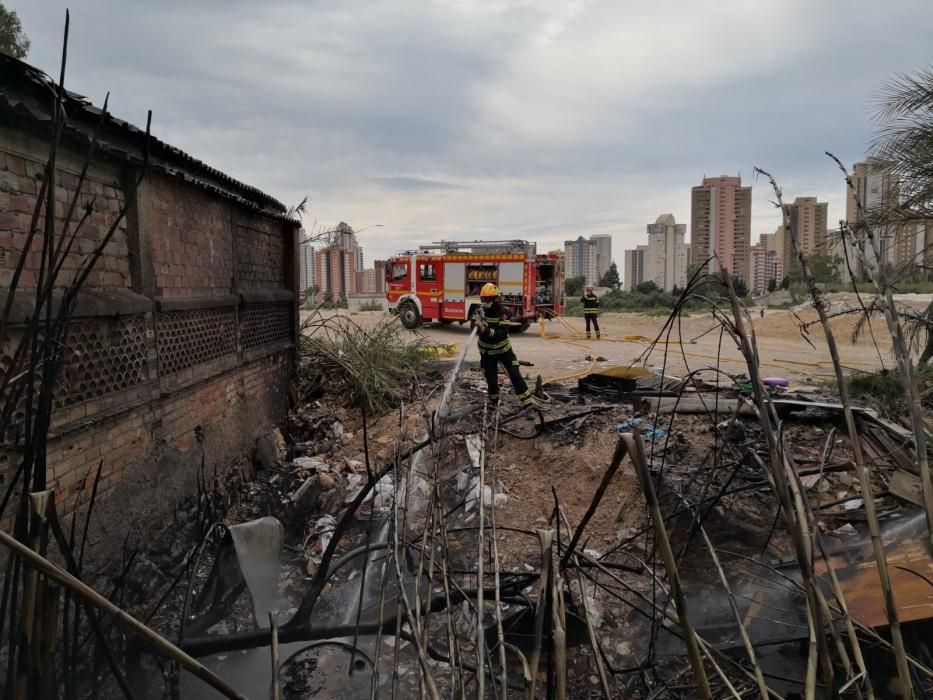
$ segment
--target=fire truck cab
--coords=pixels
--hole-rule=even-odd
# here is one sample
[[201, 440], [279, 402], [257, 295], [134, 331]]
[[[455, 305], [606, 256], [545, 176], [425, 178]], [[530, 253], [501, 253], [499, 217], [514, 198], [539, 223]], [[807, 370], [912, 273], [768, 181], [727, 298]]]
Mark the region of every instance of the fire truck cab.
[[479, 293], [484, 284], [492, 282], [499, 288], [502, 302], [512, 313], [512, 332], [524, 332], [535, 319], [560, 315], [563, 310], [563, 263], [561, 254], [536, 254], [536, 244], [521, 240], [503, 241], [441, 242], [402, 253], [390, 259], [386, 267], [386, 287], [390, 312], [398, 314], [404, 326], [412, 330], [427, 322], [460, 323], [470, 322], [481, 303]]

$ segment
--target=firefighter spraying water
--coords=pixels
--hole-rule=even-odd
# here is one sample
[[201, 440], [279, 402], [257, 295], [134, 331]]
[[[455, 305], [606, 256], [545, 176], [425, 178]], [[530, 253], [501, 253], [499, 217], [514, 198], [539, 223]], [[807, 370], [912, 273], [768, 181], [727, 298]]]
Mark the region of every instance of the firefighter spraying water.
[[486, 283], [480, 291], [481, 307], [475, 316], [474, 321], [479, 330], [478, 343], [481, 359], [481, 364], [487, 384], [487, 395], [490, 403], [497, 403], [499, 398], [498, 365], [502, 364], [511, 380], [515, 393], [524, 408], [533, 405], [532, 395], [519, 369], [519, 362], [512, 348], [509, 332], [511, 317], [509, 311], [501, 303], [499, 289], [493, 283]]
[[520, 371], [520, 364], [512, 348], [510, 334], [525, 332], [533, 321], [561, 316], [563, 309], [563, 257], [561, 253], [537, 254], [535, 244], [522, 240], [501, 241], [441, 242], [395, 256], [388, 261], [386, 273], [387, 295], [390, 311], [397, 314], [405, 328], [416, 329], [428, 322], [471, 324], [476, 326], [481, 365], [485, 377], [489, 402], [498, 404], [500, 397], [498, 371], [500, 365], [506, 370], [522, 407], [521, 414], [505, 417], [504, 422], [535, 412], [527, 410], [533, 406], [532, 394]]

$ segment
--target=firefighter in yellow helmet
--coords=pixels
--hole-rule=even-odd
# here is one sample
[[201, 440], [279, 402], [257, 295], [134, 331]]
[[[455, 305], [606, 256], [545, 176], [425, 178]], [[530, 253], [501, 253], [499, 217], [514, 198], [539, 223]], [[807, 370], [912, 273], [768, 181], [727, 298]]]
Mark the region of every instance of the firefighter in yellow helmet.
[[512, 383], [515, 392], [523, 406], [528, 407], [533, 405], [532, 395], [519, 369], [519, 362], [513, 351], [509, 337], [510, 317], [508, 309], [501, 304], [499, 291], [495, 284], [486, 283], [480, 293], [483, 313], [475, 315], [474, 320], [478, 328], [478, 343], [481, 360], [481, 366], [484, 372], [489, 400], [494, 403], [499, 401], [498, 368], [500, 362], [504, 367]]

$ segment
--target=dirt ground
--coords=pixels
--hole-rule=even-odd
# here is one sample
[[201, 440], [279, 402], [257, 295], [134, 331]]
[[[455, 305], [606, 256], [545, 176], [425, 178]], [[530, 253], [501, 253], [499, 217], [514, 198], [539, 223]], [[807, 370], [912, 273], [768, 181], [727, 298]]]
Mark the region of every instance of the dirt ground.
[[[584, 329], [583, 318], [568, 318], [545, 322], [543, 330], [537, 323], [522, 335], [513, 335], [513, 347], [519, 359], [534, 363], [524, 371], [531, 377], [539, 374], [546, 380], [572, 379], [594, 365], [592, 359], [605, 358], [603, 365], [643, 363], [650, 368], [666, 367], [668, 373], [681, 376], [689, 371], [716, 365], [718, 356], [723, 370], [733, 374], [745, 373], [745, 363], [728, 334], [720, 336], [719, 325], [709, 313], [691, 315], [682, 319], [663, 339], [669, 341], [658, 345], [649, 353], [649, 343], [663, 331], [666, 318], [632, 313], [607, 313], [600, 316], [603, 340], [580, 339]], [[815, 310], [766, 310], [763, 318], [758, 307], [751, 311], [764, 376], [781, 376], [799, 383], [818, 383], [832, 379], [833, 369], [821, 327], [816, 323], [807, 329], [805, 341], [800, 328], [802, 323], [818, 321]], [[878, 345], [877, 349], [866, 326], [856, 343], [852, 343], [852, 334], [857, 322], [856, 313], [832, 318], [831, 323], [844, 367], [854, 371], [894, 366], [890, 350], [891, 341], [883, 319], [879, 315], [872, 320], [871, 330]], [[445, 325], [424, 325], [419, 332], [438, 344], [463, 344], [469, 337], [469, 326]], [[362, 325], [374, 323], [383, 316], [383, 312], [357, 312], [351, 315]], [[837, 312], [854, 302], [845, 295], [830, 300], [830, 313]], [[479, 360], [475, 343], [467, 355], [467, 360]]]
[[[557, 444], [547, 436], [536, 439], [533, 443], [506, 438], [489, 457], [489, 473], [504, 484], [509, 499], [508, 506], [497, 511], [498, 524], [508, 527], [534, 529], [546, 527], [554, 508], [553, 490], [557, 492], [565, 516], [574, 528], [578, 525], [591, 502], [610, 462], [619, 438], [611, 426], [623, 417], [620, 409], [611, 415], [593, 417], [594, 426], [581, 444]], [[620, 471], [611, 482], [604, 497], [607, 506], [598, 509], [587, 529], [587, 547], [602, 552], [619, 540], [618, 533], [623, 529], [640, 525], [643, 514], [642, 508], [627, 509], [627, 504], [642, 497], [634, 475]]]

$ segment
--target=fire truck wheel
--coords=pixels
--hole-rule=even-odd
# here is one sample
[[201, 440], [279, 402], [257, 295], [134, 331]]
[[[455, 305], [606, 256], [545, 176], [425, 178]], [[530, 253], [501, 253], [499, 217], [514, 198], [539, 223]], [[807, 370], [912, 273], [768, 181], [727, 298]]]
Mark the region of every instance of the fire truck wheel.
[[416, 329], [420, 327], [422, 322], [421, 315], [414, 303], [410, 302], [404, 302], [399, 309], [399, 316], [403, 326], [408, 329]]
[[518, 325], [512, 325], [510, 329], [510, 333], [517, 334], [523, 333], [529, 329], [531, 323], [530, 319], [525, 318]]

